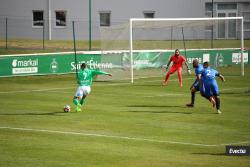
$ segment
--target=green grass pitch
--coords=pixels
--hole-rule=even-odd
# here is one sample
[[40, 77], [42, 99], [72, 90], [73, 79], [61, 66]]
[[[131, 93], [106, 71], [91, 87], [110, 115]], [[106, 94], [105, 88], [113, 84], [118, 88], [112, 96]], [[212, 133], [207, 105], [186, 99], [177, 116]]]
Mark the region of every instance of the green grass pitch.
[[225, 145], [229, 144], [240, 145], [250, 145], [250, 68], [246, 68], [246, 76], [226, 76], [226, 83], [218, 81], [221, 92], [221, 106], [222, 114], [218, 115], [209, 103], [198, 94], [196, 96], [196, 108], [186, 108], [185, 104], [190, 102], [189, 88], [195, 77], [184, 75], [184, 86], [180, 89], [176, 74], [171, 77], [168, 87], [161, 87], [161, 82], [163, 78], [157, 77], [137, 79], [134, 85], [128, 83], [115, 81], [101, 82], [95, 82], [82, 113], [63, 113], [62, 109], [65, 104], [69, 104], [73, 107], [72, 100], [76, 87], [74, 75], [35, 76], [31, 77], [0, 78], [0, 161], [0, 167], [82, 167], [86, 166], [117, 167], [150, 167], [167, 166], [178, 167], [235, 166], [247, 167], [250, 163], [250, 156], [225, 156]]

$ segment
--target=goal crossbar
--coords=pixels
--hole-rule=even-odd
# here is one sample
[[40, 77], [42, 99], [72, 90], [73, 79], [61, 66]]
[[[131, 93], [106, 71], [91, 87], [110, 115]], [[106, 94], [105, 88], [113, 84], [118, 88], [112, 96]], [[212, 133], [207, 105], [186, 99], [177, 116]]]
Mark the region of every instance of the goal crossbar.
[[[240, 37], [241, 42], [240, 46], [241, 52], [241, 76], [244, 76], [244, 59], [243, 55], [244, 51], [244, 25], [243, 27], [244, 22], [243, 17], [215, 17], [211, 18], [130, 18], [129, 23], [129, 49], [131, 64], [131, 83], [135, 82], [134, 81], [133, 66], [133, 51], [134, 53], [133, 46], [133, 29], [136, 28], [145, 28], [145, 27], [144, 23], [142, 26], [142, 21], [143, 23], [150, 22], [175, 22], [175, 24], [164, 25], [166, 26], [164, 27], [169, 27], [173, 26], [180, 27], [186, 24], [193, 25], [191, 26], [207, 23], [211, 23], [211, 21], [218, 21], [235, 20], [239, 20], [241, 24]], [[160, 26], [158, 25], [149, 25], [150, 28]]]

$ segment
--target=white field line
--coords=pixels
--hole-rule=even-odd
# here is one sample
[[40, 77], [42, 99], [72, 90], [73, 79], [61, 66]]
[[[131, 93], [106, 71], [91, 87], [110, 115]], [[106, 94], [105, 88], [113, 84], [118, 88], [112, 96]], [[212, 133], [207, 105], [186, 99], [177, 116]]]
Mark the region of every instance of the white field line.
[[[17, 93], [21, 93], [38, 92], [46, 92], [63, 93], [73, 93], [71, 92], [67, 92], [57, 91], [59, 90], [76, 89], [76, 87], [67, 87], [63, 88], [58, 88], [42, 89], [27, 90], [13, 91], [4, 91], [0, 92], [0, 94]], [[130, 94], [134, 96], [135, 95], [141, 95], [145, 97], [149, 97], [162, 96], [181, 96], [185, 94], [177, 93], [168, 93], [166, 94], [158, 95], [150, 96], [152, 95], [140, 94]], [[224, 91], [239, 90], [250, 89], [250, 87], [244, 87], [240, 88], [234, 88], [222, 89], [219, 91]], [[95, 85], [98, 86], [113, 86], [126, 85], [129, 83], [119, 83], [115, 84], [111, 84], [99, 85]], [[105, 94], [108, 95], [112, 95], [110, 94]]]
[[68, 89], [75, 88], [77, 87], [69, 87], [65, 88], [54, 88], [44, 89], [40, 89], [26, 90], [12, 91], [4, 91], [0, 92], [0, 94], [16, 93], [22, 93], [37, 92], [51, 91], [58, 90], [63, 90]]
[[[129, 83], [112, 83], [108, 84], [96, 85], [94, 86], [113, 86], [128, 85], [133, 85], [133, 84], [132, 84], [128, 82]], [[155, 82], [159, 82], [159, 86], [163, 80], [156, 79], [158, 80], [143, 81], [141, 81], [134, 83], [134, 85], [138, 84], [148, 83]], [[170, 79], [170, 82], [174, 82], [179, 81], [178, 79]], [[186, 79], [182, 79], [185, 80], [195, 80], [195, 78], [184, 78]], [[139, 79], [144, 79], [151, 78], [153, 77], [145, 77], [143, 78], [143, 77]]]
[[[66, 94], [68, 93], [72, 93], [72, 91], [61, 91], [59, 90], [76, 89], [76, 87], [66, 87], [64, 88], [54, 88], [46, 89], [28, 90], [14, 91], [4, 92], [0, 92], [0, 94], [14, 93], [18, 93], [35, 92], [47, 92], [58, 93], [62, 93]], [[118, 96], [134, 96], [151, 97], [158, 97], [171, 96], [185, 96], [185, 94], [181, 93], [167, 93], [156, 95], [138, 94], [131, 93], [126, 95], [127, 94], [117, 95]], [[242, 87], [240, 88], [232, 88], [222, 89], [220, 90], [221, 92], [235, 90], [245, 90], [250, 89], [250, 87]], [[97, 86], [113, 86], [126, 85], [129, 83], [119, 83], [115, 84], [111, 84], [99, 85], [94, 85]], [[111, 93], [105, 93], [105, 95], [112, 96], [117, 96]], [[153, 81], [149, 81], [147, 82], [151, 82]]]
[[[39, 129], [27, 128], [9, 127], [0, 127], [0, 129], [16, 130], [23, 131], [42, 132], [47, 133], [60, 134], [73, 135], [84, 136], [97, 137], [110, 138], [124, 140], [128, 140], [141, 141], [157, 143], [177, 144], [182, 145], [199, 146], [208, 147], [216, 147], [230, 145], [230, 143], [228, 144], [207, 144], [197, 143], [183, 142], [173, 141], [163, 140], [151, 139], [134, 137], [118, 136], [113, 135], [109, 135], [93, 133], [75, 132], [61, 131], [53, 130]], [[250, 143], [250, 141], [244, 141], [240, 142], [232, 143], [233, 144], [241, 144]]]
[[[75, 87], [68, 87], [60, 88], [56, 88], [40, 89], [27, 90], [11, 91], [1, 91], [0, 94], [16, 93], [34, 92], [52, 91], [55, 90], [61, 90], [74, 89], [72, 88], [76, 89], [77, 87], [77, 85], [73, 86]], [[116, 86], [125, 85], [129, 85], [132, 83], [107, 83], [109, 84], [95, 85], [96, 86]], [[159, 81], [159, 82], [162, 80], [150, 80], [152, 81], [147, 81], [139, 82], [140, 84], [143, 83], [147, 83]], [[185, 80], [189, 80], [194, 78], [185, 78], [187, 79], [182, 79]], [[174, 80], [170, 80], [173, 81], [178, 81], [178, 79], [172, 79]]]
[[[170, 97], [177, 96], [190, 96], [189, 94], [187, 95], [179, 93], [168, 93], [155, 95], [141, 94], [135, 93], [137, 94], [133, 93], [127, 94], [122, 94], [106, 93], [94, 93], [99, 96], [104, 96], [119, 97], [133, 97], [137, 96], [141, 98], [142, 98], [146, 97], [144, 98], [159, 97], [168, 97], [172, 96]], [[50, 93], [54, 93], [67, 94], [72, 94], [75, 92], [69, 91], [50, 91]]]
[[[57, 92], [57, 90], [63, 90], [72, 89], [76, 89], [76, 86], [72, 87], [56, 88], [40, 89], [27, 90], [11, 91], [1, 91], [0, 94], [18, 93], [22, 93], [37, 92], [46, 92], [50, 91]], [[104, 86], [113, 86], [128, 85], [132, 83], [109, 83], [111, 84], [95, 85], [95, 86], [99, 87], [99, 86], [103, 87]], [[238, 88], [232, 88], [222, 89], [219, 91], [224, 91], [239, 90], [250, 89], [250, 87], [242, 87]], [[179, 93], [178, 94], [174, 93], [167, 93], [169, 94], [161, 95], [156, 95], [158, 96], [162, 96], [179, 95], [183, 95]], [[139, 82], [141, 83], [139, 84], [144, 83], [148, 83], [153, 82], [160, 81], [162, 80], [152, 80], [150, 81]], [[188, 78], [185, 80], [189, 80], [192, 78]], [[176, 80], [171, 80], [174, 81], [178, 81]], [[65, 92], [61, 92], [59, 93], [63, 93]], [[147, 96], [147, 97], [151, 97], [151, 96]], [[152, 97], [156, 97], [154, 96], [152, 96]]]
[[[137, 94], [132, 93], [128, 94], [121, 94], [105, 93], [94, 93], [97, 94], [99, 96], [103, 96], [120, 97], [132, 97], [139, 96], [141, 98], [146, 98], [163, 97], [178, 97], [180, 96], [184, 97], [188, 97], [191, 95], [188, 93], [167, 93], [155, 95], [144, 94], [140, 94], [136, 93]], [[221, 92], [223, 92], [235, 90], [245, 90], [250, 89], [250, 87], [245, 87], [241, 88], [236, 88], [226, 89], [222, 89]], [[71, 91], [57, 91], [52, 90], [48, 92], [52, 93], [69, 94], [75, 93]], [[224, 96], [223, 98], [225, 98]]]

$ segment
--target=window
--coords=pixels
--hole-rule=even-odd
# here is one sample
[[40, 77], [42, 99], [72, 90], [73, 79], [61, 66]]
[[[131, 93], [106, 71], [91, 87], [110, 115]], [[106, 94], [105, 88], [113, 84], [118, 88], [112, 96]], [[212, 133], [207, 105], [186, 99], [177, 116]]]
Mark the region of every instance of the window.
[[110, 26], [110, 22], [111, 12], [102, 12], [98, 13], [100, 14], [100, 26]]
[[244, 23], [244, 30], [247, 31], [245, 30], [250, 31], [250, 21], [247, 22], [246, 20]]
[[33, 27], [43, 27], [44, 24], [43, 11], [33, 11]]
[[56, 27], [65, 27], [66, 25], [66, 11], [57, 11], [55, 12], [56, 18]]
[[244, 20], [246, 20], [250, 21], [250, 11], [248, 12], [242, 12], [242, 16], [244, 17]]
[[[236, 20], [229, 20], [228, 23], [228, 37], [231, 38], [236, 38], [236, 26], [237, 28], [236, 24]], [[228, 13], [228, 17], [236, 17], [236, 13]]]
[[244, 17], [244, 30], [246, 31], [250, 31], [250, 12], [246, 11], [248, 12], [242, 12], [242, 16]]
[[143, 12], [144, 16], [144, 18], [154, 18], [155, 16], [155, 12], [153, 11], [146, 11], [148, 12]]
[[237, 4], [235, 3], [221, 3], [220, 5], [220, 2], [217, 6], [217, 9], [220, 10], [237, 10]]
[[[218, 38], [225, 38], [226, 36], [226, 24], [225, 20], [221, 20], [223, 21], [219, 21], [218, 24]], [[218, 17], [226, 17], [226, 14], [224, 13], [218, 13]]]
[[205, 3], [205, 11], [207, 12], [208, 11], [212, 11], [213, 9], [212, 3]]
[[[212, 3], [205, 3], [205, 16], [208, 17], [212, 17], [213, 6]], [[205, 30], [208, 31], [212, 31], [213, 27], [214, 26], [212, 26], [208, 25], [210, 26], [205, 26]]]
[[213, 11], [213, 7], [212, 3], [205, 3], [205, 16], [208, 17], [212, 17]]

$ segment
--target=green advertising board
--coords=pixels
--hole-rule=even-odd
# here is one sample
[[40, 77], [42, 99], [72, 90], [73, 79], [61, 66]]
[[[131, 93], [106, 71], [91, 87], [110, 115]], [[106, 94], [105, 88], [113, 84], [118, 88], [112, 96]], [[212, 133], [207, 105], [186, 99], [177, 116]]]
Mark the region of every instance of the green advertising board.
[[[70, 53], [69, 54], [65, 53], [67, 54], [43, 54], [39, 55], [9, 56], [4, 56], [0, 57], [0, 76], [8, 76], [31, 75], [38, 75], [55, 74], [59, 74], [70, 73], [75, 72], [76, 68], [75, 57], [74, 59], [74, 54]], [[101, 55], [97, 54], [80, 54], [78, 55], [77, 56], [77, 64], [79, 69], [80, 65], [81, 64], [85, 62], [85, 63], [89, 64], [89, 67], [92, 68], [108, 67], [110, 65], [108, 64], [100, 64], [101, 60]]]
[[[0, 56], [0, 77], [13, 76], [38, 75], [60, 74], [73, 73], [75, 72], [76, 68], [74, 53], [49, 53], [47, 54], [40, 54]], [[104, 69], [130, 68], [130, 56], [129, 52], [122, 52], [102, 55], [101, 52], [93, 54], [91, 52], [87, 53], [77, 53], [77, 63], [78, 69], [83, 62], [87, 63], [91, 69]], [[230, 49], [224, 50], [189, 50], [185, 52], [181, 50], [181, 54], [186, 56], [187, 61], [190, 65], [194, 59], [199, 59], [200, 63], [207, 61], [209, 61], [211, 65], [216, 67], [221, 66], [235, 65], [241, 63], [241, 51], [236, 49]], [[133, 63], [134, 69], [153, 68], [158, 68], [167, 63], [170, 57], [173, 53], [173, 51], [166, 51], [162, 52], [156, 51], [142, 51], [140, 52], [133, 53]], [[244, 53], [244, 63], [249, 64], [249, 50]]]
[[[206, 61], [210, 62], [210, 65], [216, 67], [220, 67], [224, 66], [241, 64], [241, 50], [237, 49], [230, 49], [225, 50], [192, 50], [186, 51], [186, 53], [183, 51], [179, 52], [186, 57], [187, 62], [191, 65], [194, 59], [198, 59], [200, 63], [206, 62]], [[145, 52], [135, 53], [133, 54], [134, 60], [134, 68], [136, 69], [147, 68], [151, 67], [152, 68], [158, 68], [167, 63], [171, 55], [172, 56], [173, 55], [173, 51], [168, 51], [164, 52]], [[248, 58], [249, 56], [249, 51], [245, 51], [243, 54], [245, 64], [249, 64]], [[127, 59], [129, 59], [129, 55], [127, 55]]]

